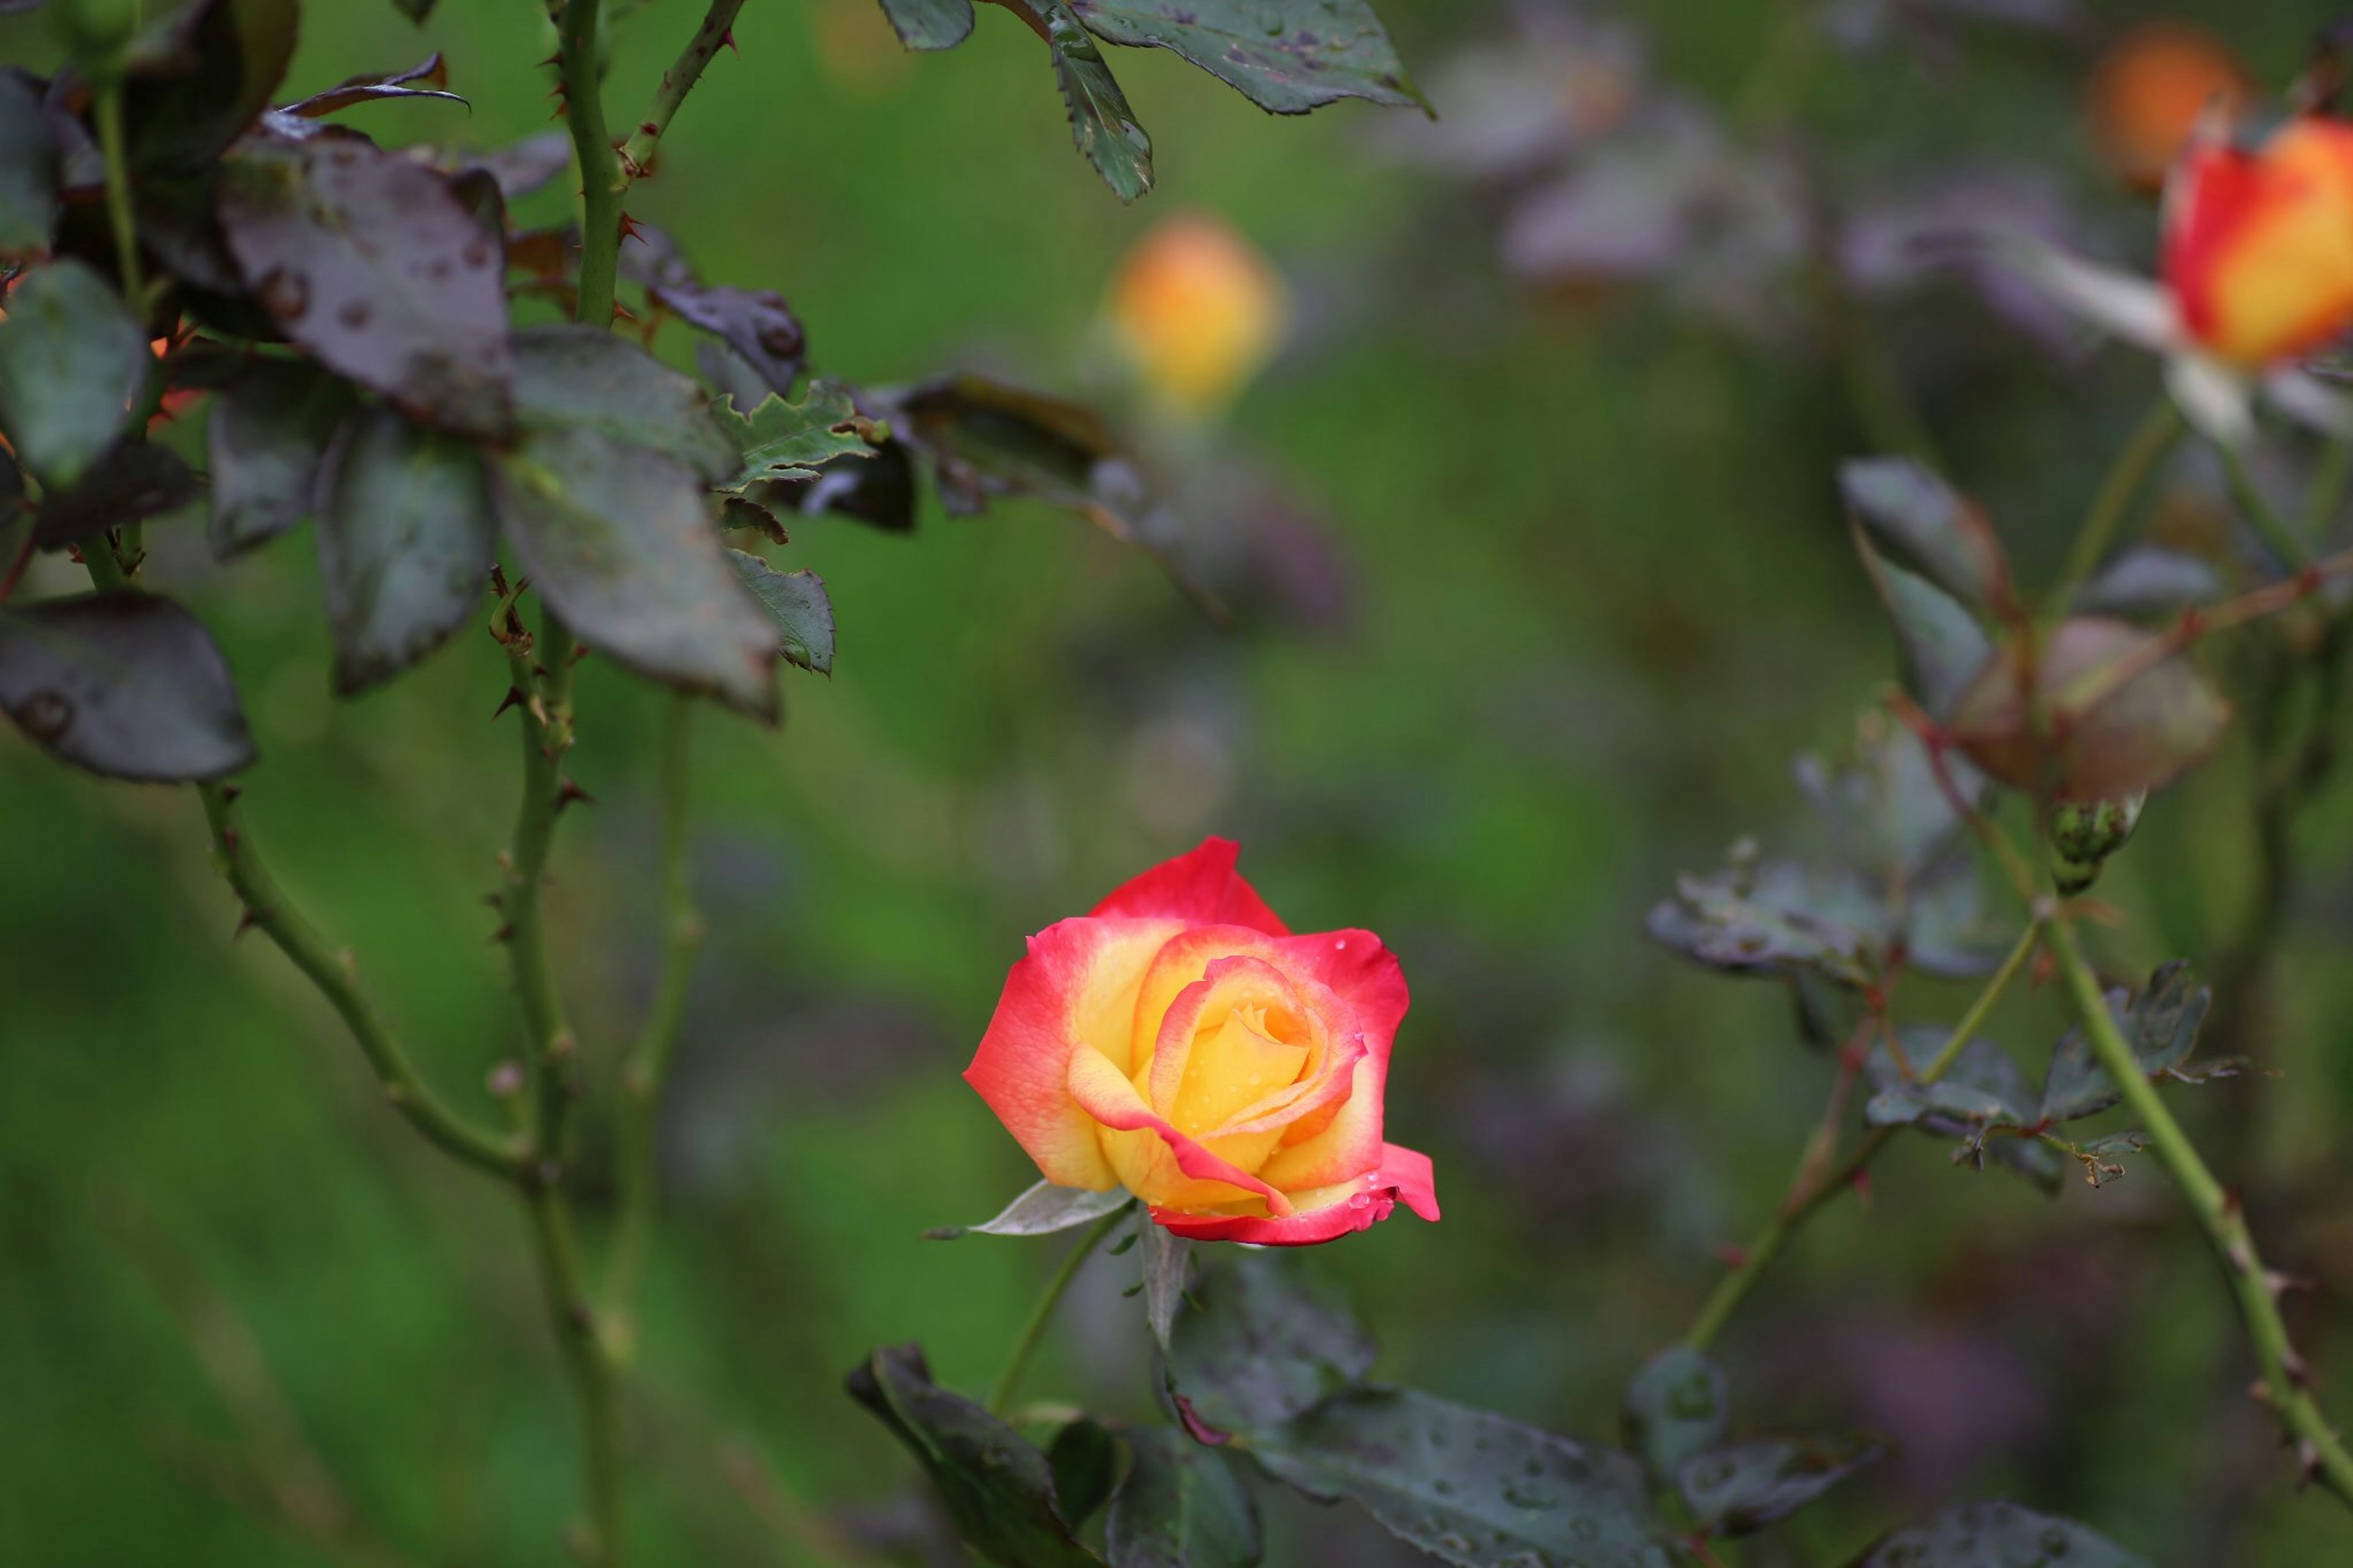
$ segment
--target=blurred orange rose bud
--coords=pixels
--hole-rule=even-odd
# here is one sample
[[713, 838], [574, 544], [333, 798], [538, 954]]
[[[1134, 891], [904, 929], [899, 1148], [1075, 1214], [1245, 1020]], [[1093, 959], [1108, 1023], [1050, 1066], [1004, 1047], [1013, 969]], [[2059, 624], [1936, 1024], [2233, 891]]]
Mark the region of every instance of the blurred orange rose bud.
[[2107, 49], [2092, 71], [2087, 96], [2088, 126], [2101, 159], [2119, 180], [2136, 189], [2155, 193], [2205, 113], [2217, 107], [2227, 115], [2242, 106], [2253, 94], [2251, 79], [2228, 47], [2205, 30], [2183, 22], [2158, 21], [2134, 27]]
[[1279, 346], [1288, 318], [1288, 295], [1278, 274], [1257, 249], [1219, 217], [1191, 214], [1164, 222], [1131, 251], [1111, 283], [1105, 310], [1115, 340], [1150, 388], [1169, 405], [1194, 416], [1217, 412], [1237, 395]]
[[1181, 1237], [1274, 1245], [1312, 1245], [1369, 1227], [1402, 1203], [1428, 1221], [1440, 1218], [1429, 1158], [1384, 1141], [1384, 1090], [1392, 1039], [1409, 1002], [1398, 960], [1367, 931], [1293, 936], [1236, 870], [1237, 846], [1215, 837], [1124, 885], [1087, 916], [1062, 921], [1029, 940], [965, 1077], [1054, 1184], [1099, 1192], [1124, 1187], [1148, 1205], [1152, 1220]]
[[2176, 300], [2182, 332], [2218, 360], [2243, 368], [2263, 365], [2312, 350], [2353, 324], [2353, 125], [2317, 117], [2290, 121], [2252, 153], [2220, 142], [2194, 146], [2169, 185], [2162, 258], [2163, 280]]

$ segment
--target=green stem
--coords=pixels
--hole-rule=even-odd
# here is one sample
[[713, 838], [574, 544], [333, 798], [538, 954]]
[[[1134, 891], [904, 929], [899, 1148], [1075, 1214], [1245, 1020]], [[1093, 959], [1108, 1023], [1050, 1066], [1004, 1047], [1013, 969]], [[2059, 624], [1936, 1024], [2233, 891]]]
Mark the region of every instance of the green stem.
[[1114, 1210], [1090, 1227], [1056, 1272], [1025, 1325], [1009, 1360], [996, 1384], [988, 1401], [988, 1410], [1001, 1416], [1009, 1409], [1014, 1394], [1060, 1303], [1085, 1260], [1121, 1221], [1132, 1213], [1134, 1205], [1130, 1204]]
[[604, 329], [612, 321], [620, 223], [619, 194], [623, 184], [615, 148], [607, 131], [599, 72], [603, 0], [565, 0], [559, 25], [558, 61], [567, 118], [581, 182], [583, 211], [576, 320]]
[[2293, 571], [2308, 565], [2312, 559], [2308, 542], [2274, 510], [2255, 486], [2241, 452], [2232, 447], [2219, 447], [2231, 490], [2240, 509], [2283, 565]]
[[536, 648], [543, 673], [523, 672], [522, 690], [537, 692], [522, 717], [522, 792], [510, 861], [511, 884], [504, 897], [510, 968], [524, 1022], [536, 1093], [533, 1152], [537, 1161], [561, 1164], [566, 1154], [566, 1129], [571, 1109], [581, 1091], [575, 1039], [564, 1017], [544, 928], [543, 895], [557, 815], [563, 805], [562, 759], [570, 743], [569, 684], [572, 640], [551, 611], [543, 617]]
[[522, 1168], [518, 1152], [448, 1107], [427, 1085], [359, 984], [351, 954], [332, 952], [318, 931], [293, 907], [232, 816], [233, 790], [215, 782], [198, 786], [213, 839], [216, 865], [239, 900], [248, 923], [269, 938], [335, 1009], [378, 1078], [389, 1103], [430, 1142], [459, 1161], [496, 1175], [515, 1177]]
[[[1738, 1263], [1716, 1284], [1685, 1336], [1683, 1343], [1701, 1352], [1711, 1345], [1789, 1238], [1814, 1213], [1853, 1184], [1891, 1140], [1897, 1128], [1873, 1129], [1841, 1161], [1822, 1170], [1810, 1147], [1779, 1210], [1746, 1246]], [[2030, 960], [2042, 931], [2041, 921], [2031, 921], [2001, 964], [1989, 979], [1916, 1080], [1923, 1084], [1934, 1083], [1950, 1068], [1993, 1006]]]
[[729, 42], [734, 20], [744, 0], [712, 0], [705, 17], [679, 59], [663, 74], [651, 106], [621, 148], [617, 162], [623, 184], [642, 176], [672, 118], [717, 51]]
[[656, 1203], [655, 1134], [667, 1074], [680, 1039], [694, 963], [706, 937], [705, 922], [694, 901], [689, 861], [688, 802], [693, 699], [679, 694], [669, 700], [658, 784], [665, 911], [665, 941], [662, 968], [645, 1023], [624, 1067], [618, 1134], [619, 1216], [607, 1300], [626, 1348], [631, 1334], [628, 1325]]
[[106, 203], [118, 257], [123, 292], [134, 314], [145, 320], [144, 291], [140, 267], [122, 120], [122, 86], [119, 78], [111, 78], [96, 87], [95, 113], [106, 174]]
[[2353, 1506], [2353, 1460], [2310, 1396], [2310, 1373], [2290, 1342], [2277, 1306], [2275, 1279], [2263, 1265], [2235, 1194], [2217, 1181], [2149, 1079], [2115, 1023], [2098, 979], [2085, 959], [2071, 923], [2063, 916], [2050, 922], [2051, 946], [2094, 1055], [2121, 1091], [2123, 1102], [2150, 1138], [2150, 1144], [2209, 1237], [2237, 1298], [2261, 1373], [2261, 1395], [2295, 1444], [2305, 1471]]
[[596, 1568], [619, 1568], [624, 1557], [620, 1519], [622, 1443], [615, 1369], [598, 1331], [598, 1319], [586, 1291], [564, 1190], [539, 1172], [525, 1177], [524, 1194], [552, 1326], [581, 1406], [581, 1461], [593, 1562]]
[[2153, 467], [2177, 438], [2183, 426], [2171, 398], [2162, 396], [2149, 411], [2114, 462], [2088, 510], [2048, 601], [2047, 619], [2053, 622], [2063, 617], [2106, 553], [2117, 528]]

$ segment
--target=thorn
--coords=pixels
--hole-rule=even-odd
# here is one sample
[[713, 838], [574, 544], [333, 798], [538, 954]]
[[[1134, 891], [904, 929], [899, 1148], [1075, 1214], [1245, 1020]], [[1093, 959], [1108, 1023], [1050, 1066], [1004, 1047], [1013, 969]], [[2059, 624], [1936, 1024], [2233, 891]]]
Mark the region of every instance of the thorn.
[[504, 909], [504, 893], [494, 891], [483, 896], [483, 903], [494, 909]]
[[511, 686], [491, 716], [493, 722], [511, 709], [522, 705], [525, 700], [523, 694], [518, 688]]
[[2281, 1359], [2283, 1370], [2292, 1385], [2300, 1390], [2309, 1390], [2316, 1385], [2310, 1363], [2291, 1346], [2284, 1349]]
[[640, 319], [625, 305], [617, 300], [612, 306], [612, 319], [617, 321], [637, 321]]
[[731, 26], [723, 36], [721, 45], [735, 54], [740, 59], [741, 52]]
[[560, 67], [562, 59], [561, 50], [536, 63], [539, 68]]
[[491, 943], [497, 945], [503, 945], [511, 942], [515, 932], [515, 925], [512, 921], [501, 925], [491, 935]]
[[2276, 1300], [2291, 1291], [2310, 1291], [2317, 1289], [2317, 1282], [2309, 1277], [2295, 1275], [2278, 1269], [2265, 1269], [2263, 1281], [2267, 1291]]
[[232, 858], [237, 854], [240, 841], [238, 831], [234, 826], [224, 827], [221, 833], [222, 845], [226, 853]]
[[2308, 1437], [2298, 1438], [2295, 1446], [2299, 1469], [2298, 1490], [2321, 1480], [2324, 1472], [2321, 1453], [2317, 1443]]
[[2250, 1384], [2248, 1392], [2251, 1398], [2259, 1404], [2269, 1406], [2274, 1403], [2269, 1388], [2263, 1381], [2259, 1378]]
[[586, 645], [575, 643], [570, 656], [570, 663], [575, 666], [589, 657], [590, 649]]
[[226, 784], [220, 788], [221, 798], [225, 805], [232, 805], [240, 799], [245, 792], [243, 786], [233, 784]]
[[556, 796], [555, 812], [559, 815], [575, 801], [592, 805], [597, 804], [594, 796], [578, 785], [575, 780], [565, 776], [560, 783]]
[[253, 912], [248, 909], [242, 911], [238, 921], [231, 939], [233, 943], [241, 940], [248, 931], [259, 928], [260, 922]]
[[496, 852], [494, 856], [495, 862], [506, 879], [511, 882], [515, 879], [515, 865], [512, 852], [502, 849]]
[[528, 698], [527, 710], [542, 731], [549, 728], [552, 721], [543, 699], [536, 693]]
[[646, 244], [643, 226], [629, 214], [623, 212], [619, 218], [620, 237], [623, 244], [633, 238]]

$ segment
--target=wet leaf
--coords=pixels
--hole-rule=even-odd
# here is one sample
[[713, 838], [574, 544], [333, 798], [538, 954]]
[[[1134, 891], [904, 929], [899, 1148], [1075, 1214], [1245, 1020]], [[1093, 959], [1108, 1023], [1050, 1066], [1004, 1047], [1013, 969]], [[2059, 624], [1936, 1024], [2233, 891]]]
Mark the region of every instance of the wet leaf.
[[471, 444], [380, 408], [360, 409], [343, 424], [319, 478], [319, 553], [335, 653], [334, 685], [346, 697], [393, 678], [437, 647], [474, 614], [482, 600], [493, 542], [494, 521], [481, 455]]
[[1734, 1445], [1687, 1459], [1676, 1474], [1677, 1488], [1701, 1529], [1712, 1534], [1744, 1535], [1781, 1519], [1815, 1500], [1841, 1481], [1883, 1457], [1887, 1449], [1874, 1438], [1851, 1436], [1767, 1439]]
[[1195, 1444], [1169, 1427], [1147, 1427], [1128, 1431], [1129, 1470], [1112, 1503], [1106, 1535], [1106, 1554], [1112, 1568], [1255, 1568], [1263, 1552], [1257, 1506], [1230, 1462], [1220, 1450]]
[[934, 50], [952, 47], [964, 42], [975, 27], [974, 0], [881, 0], [881, 7], [904, 47], [913, 50]]
[[[781, 294], [699, 282], [665, 237], [649, 228], [649, 239], [623, 246], [623, 253], [632, 269], [646, 278], [649, 299], [696, 329], [713, 335], [744, 361], [773, 393], [788, 394], [807, 364], [807, 340], [803, 328]], [[635, 256], [638, 244], [658, 244], [668, 248], [650, 257]]]
[[1284, 1425], [1253, 1437], [1250, 1452], [1271, 1474], [1317, 1500], [1356, 1500], [1400, 1539], [1458, 1568], [1519, 1568], [1534, 1558], [1563, 1568], [1670, 1568], [1674, 1560], [1660, 1540], [1635, 1460], [1616, 1449], [1590, 1446], [1415, 1391], [1361, 1388], [1338, 1394]]
[[1377, 1347], [1345, 1308], [1266, 1258], [1237, 1257], [1203, 1269], [1192, 1291], [1193, 1310], [1179, 1315], [1169, 1336], [1167, 1363], [1170, 1385], [1198, 1429], [1249, 1434], [1274, 1427], [1332, 1394], [1358, 1383], [1371, 1369]]
[[593, 431], [613, 442], [656, 450], [677, 461], [707, 484], [716, 484], [738, 471], [738, 451], [694, 380], [659, 363], [639, 347], [611, 331], [586, 325], [562, 324], [526, 329], [514, 336], [514, 396], [518, 418], [526, 428], [577, 427]]
[[1386, 31], [1366, 0], [1071, 0], [1071, 8], [1091, 32], [1113, 45], [1166, 47], [1239, 90], [1261, 107], [1275, 113], [1296, 114], [1349, 97], [1386, 105], [1430, 107], [1407, 77]]
[[726, 552], [728, 562], [744, 585], [750, 589], [775, 620], [777, 651], [786, 661], [820, 674], [830, 675], [835, 653], [835, 622], [831, 604], [821, 579], [806, 568], [778, 573], [759, 556], [733, 549]]
[[1888, 457], [1852, 460], [1840, 468], [1839, 487], [1858, 524], [1890, 562], [1919, 575], [1968, 607], [1984, 610], [2010, 602], [2012, 594], [2008, 564], [1998, 539], [1980, 511], [1920, 463], [1910, 458]]
[[325, 90], [283, 107], [282, 112], [302, 118], [319, 118], [358, 103], [388, 99], [411, 98], [440, 99], [466, 105], [467, 100], [445, 89], [448, 74], [442, 56], [438, 50], [418, 65], [401, 72], [355, 75]]
[[95, 539], [109, 529], [176, 510], [193, 502], [200, 492], [197, 479], [186, 463], [170, 449], [136, 437], [120, 441], [97, 460], [76, 486], [47, 494], [37, 512], [36, 542], [40, 548], [53, 550]]
[[154, 365], [146, 333], [117, 293], [85, 264], [62, 258], [27, 271], [8, 295], [5, 320], [0, 321], [0, 426], [21, 461], [49, 489], [69, 489], [121, 435]]
[[330, 367], [380, 393], [414, 417], [472, 435], [502, 437], [511, 430], [513, 363], [506, 313], [501, 239], [485, 230], [441, 173], [416, 160], [378, 150], [364, 139], [327, 128], [307, 142], [251, 141], [224, 160], [218, 216], [246, 282], [279, 327]]
[[313, 510], [320, 461], [353, 401], [346, 384], [309, 363], [259, 359], [238, 369], [213, 403], [206, 430], [212, 486], [209, 541], [215, 556], [226, 560], [280, 534]]
[[2079, 616], [2063, 623], [2051, 637], [2034, 672], [2038, 700], [2051, 714], [2048, 749], [2036, 739], [2020, 689], [2022, 649], [2008, 642], [1964, 691], [1947, 721], [1954, 741], [1986, 772], [2022, 791], [2038, 789], [2047, 773], [2057, 799], [2111, 800], [2164, 785], [2205, 758], [2219, 742], [2230, 717], [2230, 705], [2191, 662], [2179, 655], [2168, 657], [2119, 684], [2113, 674], [2128, 660], [2137, 664], [2161, 646], [2153, 635], [2110, 617]]
[[58, 205], [58, 152], [40, 94], [25, 72], [12, 68], [0, 71], [0, 257], [47, 250], [54, 236]]
[[1888, 1535], [1856, 1562], [1852, 1568], [2152, 1568], [2147, 1560], [2126, 1552], [2079, 1524], [2034, 1512], [2004, 1500], [1968, 1504], [1944, 1510], [1922, 1522]]
[[580, 638], [637, 672], [687, 690], [713, 693], [758, 718], [774, 719], [776, 635], [774, 620], [742, 585], [712, 526], [702, 488], [691, 473], [666, 457], [613, 443], [589, 429], [568, 427], [533, 432], [492, 463], [492, 488], [502, 532], [543, 597]]
[[1719, 1443], [1725, 1433], [1728, 1411], [1726, 1382], [1723, 1369], [1701, 1352], [1677, 1344], [1652, 1357], [1627, 1384], [1621, 1414], [1627, 1441], [1654, 1479], [1672, 1478], [1685, 1459]]
[[195, 23], [183, 32], [173, 19], [174, 39], [146, 66], [134, 71], [125, 85], [123, 111], [126, 142], [132, 164], [145, 172], [191, 173], [204, 168], [258, 121], [282, 79], [294, 54], [298, 31], [300, 0], [196, 0], [181, 14]]
[[1859, 524], [1854, 529], [1855, 545], [1896, 633], [1906, 683], [1931, 716], [1945, 721], [1993, 657], [1993, 647], [1980, 624], [1963, 604], [1930, 581], [1886, 560], [1871, 543]]
[[1170, 1348], [1173, 1326], [1182, 1308], [1192, 1266], [1191, 1246], [1186, 1239], [1146, 1218], [1140, 1229], [1139, 1253], [1147, 1325], [1164, 1353]]
[[1057, 81], [1067, 109], [1074, 143], [1123, 202], [1132, 203], [1152, 189], [1152, 145], [1088, 31], [1063, 0], [998, 0], [1025, 19], [1047, 40]]
[[64, 761], [102, 776], [144, 782], [206, 781], [235, 772], [254, 761], [253, 743], [226, 663], [209, 635], [196, 619], [169, 599], [142, 593], [119, 591], [0, 608], [0, 708], [31, 739]]
[[[2057, 1152], [2036, 1140], [1987, 1135], [1990, 1128], [2029, 1128], [2039, 1121], [2035, 1093], [2010, 1054], [1994, 1042], [1972, 1037], [1935, 1085], [1906, 1080], [1883, 1044], [1873, 1047], [1865, 1068], [1874, 1093], [1863, 1110], [1867, 1126], [1911, 1126], [1933, 1136], [1958, 1140], [1973, 1160], [1985, 1155], [2048, 1193], [2057, 1190], [2063, 1171]], [[1899, 1031], [1898, 1039], [1915, 1072], [1925, 1070], [1942, 1050], [1950, 1030], [1935, 1026], [1913, 1025]]]
[[[2105, 993], [2110, 1014], [2147, 1075], [2189, 1077], [2185, 1068], [2211, 1005], [2211, 992], [2204, 986], [2193, 986], [2186, 963], [2175, 961], [2160, 966], [2137, 995], [2117, 988]], [[2045, 1121], [2059, 1122], [2094, 1115], [2120, 1102], [2121, 1091], [2098, 1061], [2080, 1024], [2068, 1031], [2055, 1048], [2043, 1086], [2039, 1114]]]
[[1103, 1507], [1111, 1495], [1119, 1467], [1119, 1443], [1105, 1426], [1084, 1415], [1061, 1425], [1046, 1448], [1057, 1511], [1066, 1524], [1076, 1530]]
[[1018, 1237], [1049, 1235], [1096, 1221], [1134, 1201], [1123, 1187], [1097, 1193], [1041, 1181], [1020, 1194], [995, 1217], [976, 1225], [937, 1227], [925, 1233], [927, 1239], [951, 1240], [971, 1234]]
[[849, 1375], [849, 1393], [884, 1422], [923, 1465], [965, 1542], [987, 1561], [1003, 1568], [1079, 1568], [1103, 1561], [1076, 1540], [1056, 1508], [1051, 1472], [1046, 1457], [976, 1404], [934, 1386], [920, 1350], [906, 1346], [879, 1350]]

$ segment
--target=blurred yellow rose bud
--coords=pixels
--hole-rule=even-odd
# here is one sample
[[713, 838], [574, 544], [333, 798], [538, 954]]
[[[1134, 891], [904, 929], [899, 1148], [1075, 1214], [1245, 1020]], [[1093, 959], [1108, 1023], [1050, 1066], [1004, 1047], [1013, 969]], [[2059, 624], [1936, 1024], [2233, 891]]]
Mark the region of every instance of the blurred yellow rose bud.
[[2226, 115], [2244, 104], [2253, 93], [2250, 79], [2233, 53], [2213, 35], [2184, 22], [2159, 20], [2133, 28], [2105, 51], [2093, 69], [2086, 100], [2090, 132], [2102, 160], [2119, 180], [2137, 190], [2156, 192], [2204, 113], [2218, 106]]
[[1263, 256], [1223, 220], [1208, 215], [1191, 215], [1165, 221], [1131, 251], [1111, 283], [1105, 309], [1113, 334], [1148, 387], [1167, 405], [1195, 417], [1218, 412], [1238, 395], [1279, 346], [1290, 313], [1284, 284]]
[[2290, 121], [2252, 153], [2219, 142], [2192, 148], [2168, 191], [2161, 268], [2188, 336], [2214, 357], [2237, 366], [2255, 368], [2311, 350], [2353, 325], [2353, 124], [2316, 117]]

